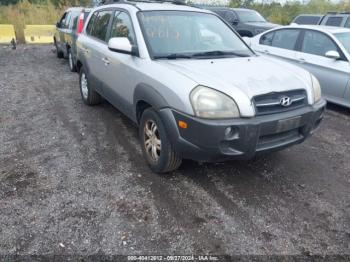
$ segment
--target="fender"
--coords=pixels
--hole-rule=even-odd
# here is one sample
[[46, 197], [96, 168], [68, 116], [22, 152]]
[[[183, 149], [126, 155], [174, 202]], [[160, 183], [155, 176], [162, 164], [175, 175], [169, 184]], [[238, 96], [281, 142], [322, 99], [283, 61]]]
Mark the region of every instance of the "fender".
[[159, 110], [166, 107], [170, 107], [168, 103], [165, 99], [156, 89], [149, 85], [144, 83], [139, 83], [135, 88], [133, 98], [133, 115], [136, 121], [134, 122], [137, 122], [137, 103], [140, 101], [144, 101], [152, 106], [155, 110]]

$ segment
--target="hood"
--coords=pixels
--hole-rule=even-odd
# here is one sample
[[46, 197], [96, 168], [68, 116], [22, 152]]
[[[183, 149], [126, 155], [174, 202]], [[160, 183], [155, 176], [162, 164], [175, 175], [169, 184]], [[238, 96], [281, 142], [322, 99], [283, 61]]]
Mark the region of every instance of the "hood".
[[[243, 58], [232, 58], [210, 59], [160, 61], [168, 67], [186, 76], [200, 85], [207, 86], [225, 93], [233, 98], [239, 106], [241, 108], [251, 107], [251, 101], [254, 96], [274, 92], [278, 92], [297, 89], [304, 89], [308, 92], [309, 103], [312, 103], [311, 97], [312, 91], [310, 74], [304, 70], [279, 60], [268, 58], [262, 56]], [[255, 112], [248, 111], [244, 112], [246, 116], [253, 116]]]
[[257, 28], [271, 29], [276, 27], [279, 26], [279, 25], [268, 22], [247, 22], [244, 24]]

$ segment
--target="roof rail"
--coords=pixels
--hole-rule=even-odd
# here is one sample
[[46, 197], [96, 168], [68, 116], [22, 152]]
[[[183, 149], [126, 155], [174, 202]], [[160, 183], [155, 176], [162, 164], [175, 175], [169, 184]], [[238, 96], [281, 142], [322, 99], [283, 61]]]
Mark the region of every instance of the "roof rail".
[[350, 14], [350, 11], [344, 11], [346, 12], [342, 12], [339, 14]]
[[105, 5], [119, 3], [126, 4], [135, 5], [138, 3], [170, 3], [178, 5], [187, 5], [185, 1], [186, 0], [101, 0], [99, 3], [99, 5]]

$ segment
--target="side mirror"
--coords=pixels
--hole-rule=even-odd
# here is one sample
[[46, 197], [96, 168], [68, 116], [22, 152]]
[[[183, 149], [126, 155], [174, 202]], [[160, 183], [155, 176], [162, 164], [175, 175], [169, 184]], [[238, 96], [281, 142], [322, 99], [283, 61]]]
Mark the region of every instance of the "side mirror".
[[336, 60], [340, 58], [340, 54], [336, 51], [332, 50], [327, 52], [326, 52], [325, 56], [328, 58], [334, 59]]
[[56, 25], [57, 28], [60, 28], [61, 24], [60, 26], [60, 22], [57, 22]]
[[132, 46], [128, 38], [126, 37], [112, 37], [108, 42], [108, 47], [111, 51], [115, 51], [116, 52], [138, 56], [138, 51], [136, 47]]
[[242, 37], [242, 38], [247, 45], [251, 47], [251, 38], [247, 37]]

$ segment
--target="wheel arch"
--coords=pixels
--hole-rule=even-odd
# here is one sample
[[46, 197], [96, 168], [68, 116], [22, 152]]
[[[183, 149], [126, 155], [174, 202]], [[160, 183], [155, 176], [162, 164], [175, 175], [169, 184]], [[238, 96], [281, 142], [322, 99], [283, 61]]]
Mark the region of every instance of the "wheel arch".
[[76, 68], [78, 73], [79, 73], [81, 68], [83, 67], [83, 63], [78, 59], [76, 62]]
[[166, 100], [165, 99], [156, 89], [149, 85], [142, 83], [143, 84], [138, 84], [135, 89], [133, 97], [134, 113], [135, 121], [136, 119], [137, 124], [139, 124], [142, 114], [144, 110], [150, 107], [154, 108], [156, 110], [169, 106]]

